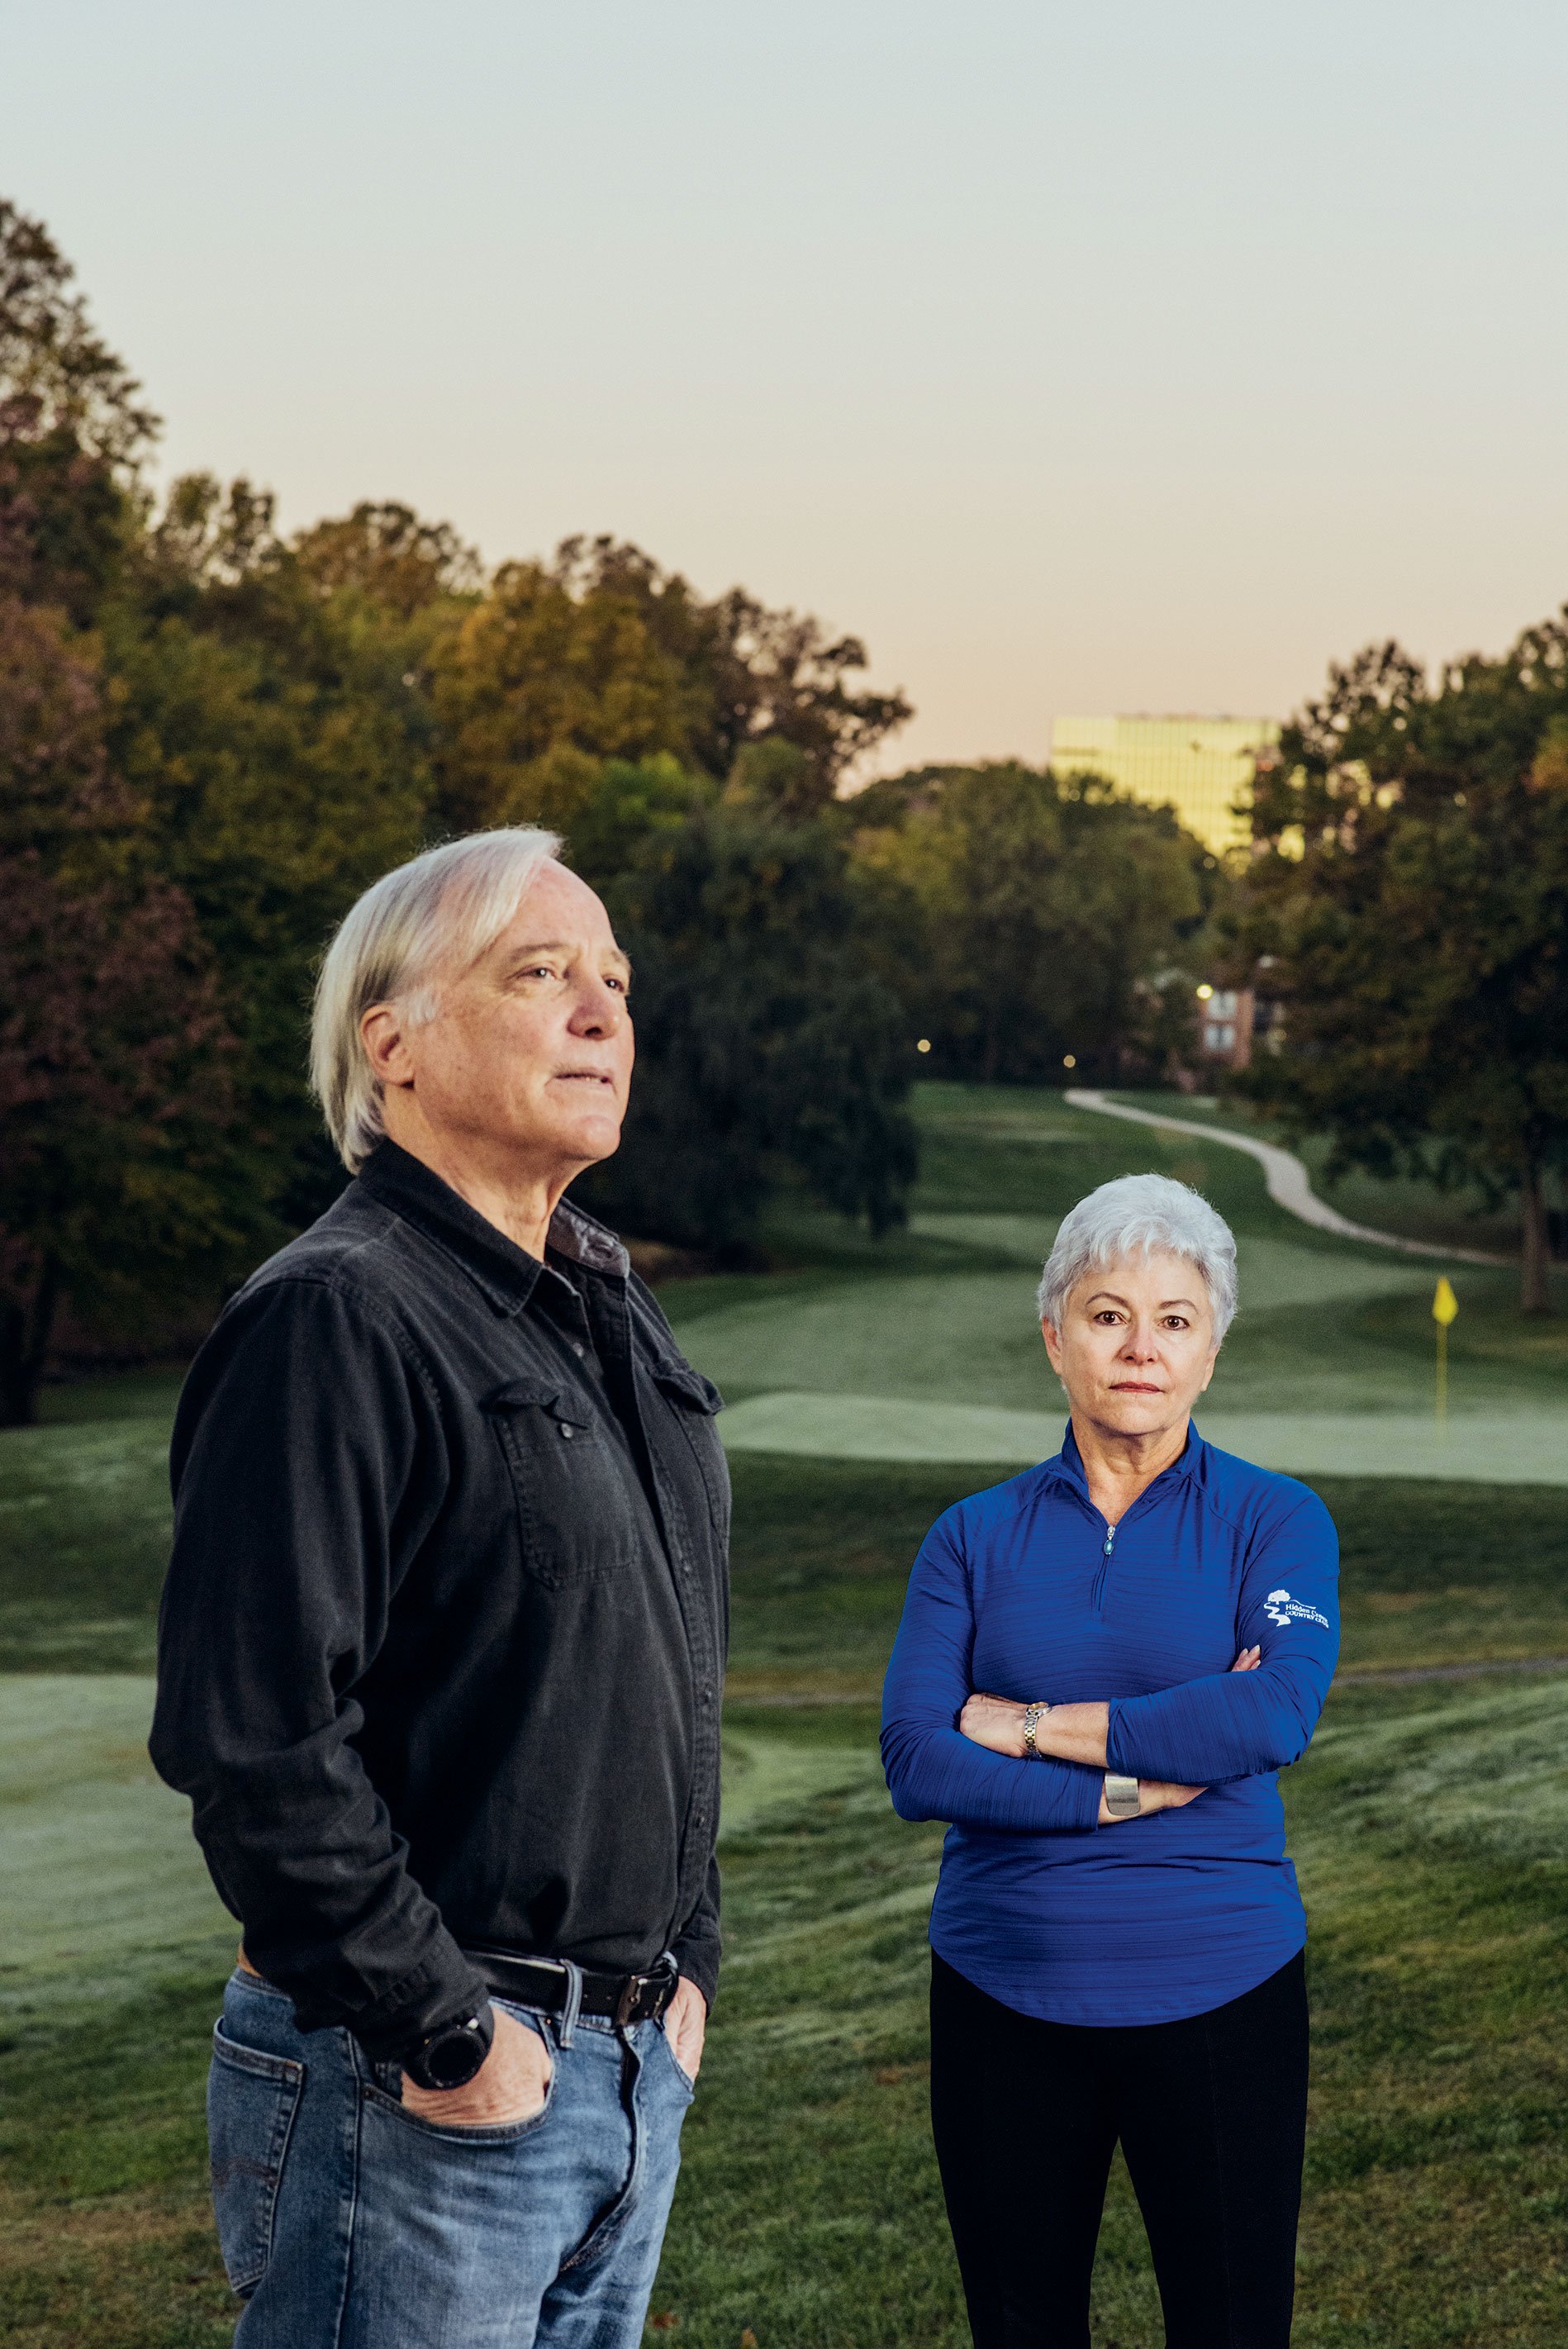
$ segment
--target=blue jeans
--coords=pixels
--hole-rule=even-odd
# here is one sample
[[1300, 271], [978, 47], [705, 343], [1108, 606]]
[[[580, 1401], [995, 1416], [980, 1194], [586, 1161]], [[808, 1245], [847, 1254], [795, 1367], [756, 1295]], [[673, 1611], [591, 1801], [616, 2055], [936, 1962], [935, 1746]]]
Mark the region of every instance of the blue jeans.
[[291, 2000], [238, 1971], [228, 1983], [210, 2075], [208, 2114], [217, 2227], [230, 2282], [245, 2299], [235, 2349], [633, 2349], [639, 2344], [679, 2165], [680, 2129], [694, 2091], [658, 2023], [618, 2030], [608, 2021], [580, 2017], [568, 2035], [535, 2010], [511, 2007], [517, 2019], [547, 2038], [555, 2067], [543, 2111], [519, 2125], [467, 2128], [432, 2124], [401, 2106], [397, 2067], [373, 2064], [346, 2030], [297, 2031]]

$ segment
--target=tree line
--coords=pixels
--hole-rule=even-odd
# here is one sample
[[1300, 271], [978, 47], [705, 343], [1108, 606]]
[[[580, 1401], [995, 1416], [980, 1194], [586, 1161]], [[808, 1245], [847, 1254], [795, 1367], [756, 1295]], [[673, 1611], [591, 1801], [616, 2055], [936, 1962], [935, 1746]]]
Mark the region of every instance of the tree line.
[[627, 1232], [743, 1258], [772, 1189], [790, 1182], [879, 1232], [901, 1220], [917, 1158], [907, 1095], [915, 1069], [1035, 1082], [1074, 1055], [1086, 1072], [1154, 1071], [1180, 1025], [1181, 967], [1210, 909], [1202, 850], [1169, 816], [1022, 766], [927, 771], [844, 793], [912, 712], [903, 695], [869, 689], [863, 645], [738, 588], [710, 598], [632, 545], [595, 537], [489, 571], [453, 529], [388, 500], [284, 536], [263, 490], [195, 474], [155, 496], [149, 466], [159, 426], [128, 366], [97, 334], [68, 264], [41, 222], [0, 203], [0, 1422], [29, 1418], [63, 1308], [77, 1328], [146, 1334], [186, 1304], [199, 1312], [331, 1200], [341, 1182], [304, 1084], [304, 1042], [314, 968], [336, 920], [371, 879], [434, 840], [490, 824], [542, 822], [605, 899], [634, 959], [640, 1067], [625, 1149], [580, 1188]]
[[632, 545], [595, 537], [488, 571], [454, 529], [385, 500], [284, 536], [265, 492], [195, 474], [155, 495], [149, 465], [159, 426], [128, 367], [96, 332], [69, 266], [42, 223], [0, 200], [0, 1423], [30, 1417], [62, 1309], [77, 1330], [155, 1336], [183, 1308], [199, 1314], [332, 1199], [342, 1180], [304, 1084], [313, 973], [335, 923], [371, 879], [435, 839], [499, 823], [543, 822], [604, 897], [634, 961], [639, 1066], [626, 1147], [579, 1188], [624, 1231], [743, 1262], [780, 1183], [882, 1231], [901, 1221], [917, 1163], [908, 1091], [916, 1072], [991, 1082], [1168, 1081], [1192, 1070], [1195, 979], [1257, 985], [1277, 1014], [1243, 1089], [1287, 1125], [1332, 1134], [1338, 1165], [1418, 1169], [1522, 1201], [1527, 1304], [1546, 1302], [1549, 1185], [1568, 1147], [1568, 617], [1528, 631], [1504, 658], [1449, 663], [1435, 679], [1393, 645], [1336, 669], [1256, 780], [1252, 850], [1222, 866], [1166, 811], [1020, 762], [925, 768], [863, 782], [912, 709], [866, 687], [862, 643], [736, 588], [710, 598]]

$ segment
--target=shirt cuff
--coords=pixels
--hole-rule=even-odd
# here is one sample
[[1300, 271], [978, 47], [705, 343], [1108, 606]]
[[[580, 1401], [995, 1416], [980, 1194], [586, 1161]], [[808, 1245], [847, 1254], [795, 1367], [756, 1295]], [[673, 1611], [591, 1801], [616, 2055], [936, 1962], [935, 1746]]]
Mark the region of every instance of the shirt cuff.
[[717, 1934], [698, 1929], [688, 1929], [687, 1933], [676, 1940], [672, 1951], [679, 1973], [696, 1983], [710, 2011], [716, 1996], [719, 1970], [721, 1945]]
[[454, 1942], [447, 1940], [444, 1946], [373, 2003], [352, 2013], [318, 2011], [295, 1998], [296, 2018], [302, 2033], [335, 2025], [346, 2028], [374, 2063], [399, 2062], [432, 2033], [468, 2014], [482, 2010], [491, 1996], [484, 1980]]

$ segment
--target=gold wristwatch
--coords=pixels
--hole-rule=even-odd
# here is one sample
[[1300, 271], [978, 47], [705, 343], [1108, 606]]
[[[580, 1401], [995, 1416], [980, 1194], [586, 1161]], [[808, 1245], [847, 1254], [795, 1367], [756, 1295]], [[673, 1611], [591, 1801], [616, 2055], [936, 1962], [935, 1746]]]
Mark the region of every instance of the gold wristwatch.
[[1138, 1816], [1140, 1812], [1140, 1782], [1137, 1778], [1107, 1772], [1104, 1782], [1106, 1806], [1111, 1817], [1118, 1820]]
[[1042, 1759], [1036, 1742], [1037, 1727], [1040, 1721], [1052, 1708], [1046, 1702], [1035, 1702], [1026, 1705], [1024, 1713], [1022, 1735], [1026, 1759]]

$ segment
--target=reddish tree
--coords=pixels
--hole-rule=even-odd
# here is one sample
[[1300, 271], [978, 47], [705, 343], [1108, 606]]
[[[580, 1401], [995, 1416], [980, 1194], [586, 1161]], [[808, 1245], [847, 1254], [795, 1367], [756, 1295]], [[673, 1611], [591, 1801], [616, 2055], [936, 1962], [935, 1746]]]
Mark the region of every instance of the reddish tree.
[[204, 1163], [227, 1120], [227, 1037], [188, 900], [165, 884], [73, 885], [49, 872], [36, 848], [0, 854], [0, 1424], [32, 1420], [56, 1311], [63, 1296], [98, 1311], [129, 1303], [163, 1280], [182, 1292], [225, 1237]]
[[65, 1295], [98, 1313], [162, 1283], [186, 1289], [222, 1248], [224, 1219], [208, 1168], [229, 1123], [228, 1039], [218, 1009], [212, 968], [183, 893], [138, 869], [132, 804], [107, 772], [103, 750], [103, 694], [91, 645], [55, 612], [0, 595], [0, 1424], [32, 1419], [56, 1311]]

